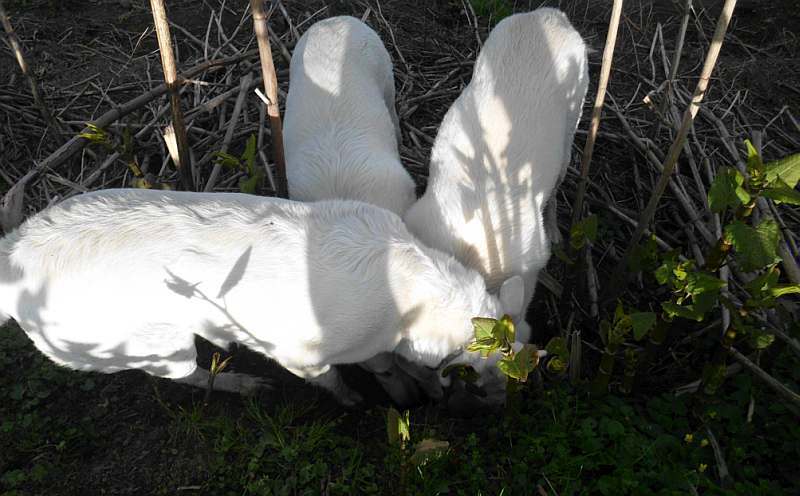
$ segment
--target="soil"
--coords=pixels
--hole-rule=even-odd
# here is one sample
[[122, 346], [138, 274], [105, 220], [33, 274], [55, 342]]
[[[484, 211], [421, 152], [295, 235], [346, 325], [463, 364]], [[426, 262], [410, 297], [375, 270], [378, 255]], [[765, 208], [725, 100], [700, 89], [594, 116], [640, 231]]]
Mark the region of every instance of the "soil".
[[[168, 419], [165, 408], [153, 400], [158, 396], [174, 406], [194, 404], [204, 392], [132, 371], [110, 375], [92, 375], [96, 387], [89, 391], [73, 388], [52, 393], [42, 413], [72, 417], [77, 424], [89, 419], [95, 430], [95, 441], [76, 468], [65, 476], [61, 494], [147, 494], [191, 484], [198, 479], [203, 453], [174, 457], [177, 451], [193, 454], [192, 446], [182, 446], [164, 427]], [[97, 95], [96, 107], [71, 108], [61, 118], [84, 122], [141, 93], [140, 86], [125, 83], [161, 79], [160, 69], [141, 57], [157, 48], [146, 3], [127, 0], [66, 0], [61, 2], [21, 0], [5, 2], [44, 94], [62, 94], [65, 88], [85, 87], [87, 93]], [[744, 3], [735, 17], [715, 75], [716, 80], [734, 82], [751, 109], [752, 126], [762, 125], [786, 106], [796, 116], [800, 116], [800, 10], [794, 0]], [[423, 94], [436, 82], [426, 68], [473, 59], [477, 50], [474, 31], [459, 0], [387, 0], [379, 3], [385, 24], [376, 14], [378, 4], [370, 2], [370, 24], [378, 30], [398, 67], [397, 86], [401, 113], [409, 110], [402, 102]], [[647, 57], [649, 47], [637, 43], [631, 33], [657, 22], [662, 23], [664, 40], [674, 40], [680, 16], [673, 1], [645, 0], [625, 6], [625, 29], [620, 29], [618, 65], [629, 74], [651, 71]], [[462, 86], [468, 82], [471, 68], [467, 62], [445, 89], [455, 90], [426, 103], [408, 116], [407, 122], [421, 133], [404, 132], [403, 157], [423, 190], [430, 144], [439, 122]], [[262, 358], [242, 351], [233, 363], [236, 370], [254, 372], [271, 379], [274, 386], [264, 403], [316, 401], [314, 415], [324, 418], [343, 414], [331, 399]], [[591, 81], [596, 81], [607, 21], [606, 2], [546, 2], [563, 8], [595, 51], [590, 57]], [[0, 140], [0, 168], [10, 169], [42, 158], [61, 144], [56, 138], [47, 140], [23, 130]], [[168, 3], [170, 19], [203, 40], [212, 8], [219, 10], [218, 2], [176, 0]], [[321, 18], [346, 13], [360, 17], [366, 11], [367, 1], [285, 1], [294, 19]], [[21, 76], [8, 49], [0, 49], [0, 103], [27, 95], [27, 85]], [[541, 287], [528, 316], [537, 316], [535, 341], [544, 341], [561, 326], [554, 316], [553, 300]], [[390, 404], [371, 376], [356, 367], [346, 367], [346, 379], [369, 398], [369, 406]], [[614, 175], [615, 168], [624, 169], [631, 155], [601, 138], [594, 160], [606, 164], [597, 175]], [[704, 53], [703, 36], [690, 28], [681, 76], [696, 74]], [[228, 34], [234, 30], [248, 2], [228, 0], [222, 22]], [[633, 83], [621, 71], [608, 90], [620, 101], [631, 98]], [[241, 398], [217, 392], [216, 408], [234, 415], [244, 407]], [[182, 53], [195, 53], [198, 47], [174, 30], [179, 61]], [[0, 123], [16, 130], [19, 117], [0, 106]], [[359, 421], [352, 416], [338, 428], [358, 436]], [[705, 0], [699, 7], [706, 6], [708, 19], [715, 19], [721, 2]], [[708, 101], [719, 99], [732, 85], [712, 85]], [[275, 14], [273, 30], [281, 34], [288, 29], [281, 16]], [[0, 474], [20, 461], [3, 460], [0, 453]], [[519, 11], [538, 6], [541, 2], [515, 2]], [[117, 87], [104, 101], [99, 89]], [[288, 67], [275, 51], [278, 70]], [[91, 86], [75, 85], [94, 75]], [[484, 37], [489, 22], [481, 19], [481, 32]], [[588, 109], [579, 128], [586, 129]], [[582, 147], [584, 136], [578, 135], [577, 146]], [[442, 58], [443, 51], [451, 54], [447, 61]], [[593, 87], [586, 102], [594, 100]], [[97, 54], [86, 58], [87, 51]]]

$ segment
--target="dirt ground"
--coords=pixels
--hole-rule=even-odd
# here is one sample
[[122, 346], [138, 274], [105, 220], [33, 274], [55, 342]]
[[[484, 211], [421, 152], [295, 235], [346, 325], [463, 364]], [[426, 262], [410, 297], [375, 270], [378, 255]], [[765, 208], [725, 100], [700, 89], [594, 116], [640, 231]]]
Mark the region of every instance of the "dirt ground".
[[[84, 124], [162, 80], [161, 71], [151, 55], [157, 47], [147, 3], [127, 0], [74, 0], [54, 1], [20, 0], [5, 3], [46, 99], [66, 123], [70, 134], [80, 131]], [[164, 430], [168, 414], [154, 399], [154, 389], [172, 405], [189, 405], [203, 394], [188, 387], [151, 379], [136, 371], [95, 377], [92, 389], [74, 387], [52, 392], [44, 409], [52, 416], [71, 416], [78, 425], [93, 424], [98, 446], [88, 446], [79, 467], [63, 476], [64, 494], [146, 494], [196, 481], [203, 453], [175, 458], [170, 455], [178, 450], [192, 453], [192, 447], [162, 443], [173, 434]], [[399, 109], [404, 121], [402, 154], [404, 162], [424, 190], [430, 146], [443, 114], [470, 78], [471, 64], [477, 51], [476, 32], [460, 0], [321, 1], [285, 2], [294, 21], [313, 19], [297, 28], [302, 32], [312, 21], [339, 14], [363, 15], [369, 9], [368, 23], [380, 33], [395, 62]], [[794, 0], [766, 2], [740, 2], [707, 99], [713, 106], [737, 93], [742, 106], [730, 111], [742, 124], [741, 131], [760, 128], [785, 109], [800, 118], [800, 9]], [[30, 99], [28, 88], [5, 44], [0, 51], [0, 194], [33, 164], [55, 150], [67, 137], [41, 133], [44, 127]], [[675, 37], [680, 16], [675, 1], [627, 1], [617, 49], [618, 64], [608, 90], [618, 102], [640, 107], [648, 82], [664, 80], [659, 52], [652, 57], [641, 33], [661, 24], [663, 37], [669, 44]], [[580, 129], [585, 129], [607, 26], [606, 1], [544, 2], [564, 9], [594, 51], [590, 56], [591, 84]], [[209, 25], [210, 14], [221, 10], [217, 1], [175, 0], [168, 3], [170, 19], [197, 38], [194, 42], [183, 31], [173, 30], [179, 60], [196, 57]], [[278, 378], [273, 393], [288, 401], [316, 400], [318, 417], [339, 415], [342, 411], [324, 395], [256, 357], [242, 358], [236, 361], [237, 370], [254, 370]], [[679, 76], [694, 81], [713, 26], [721, 1], [696, 2], [703, 30], [690, 29]], [[614, 182], [616, 175], [626, 179], [631, 153], [601, 135], [595, 154], [597, 181]], [[47, 194], [61, 194], [89, 174], [86, 155], [58, 173], [69, 179], [27, 193], [25, 209], [27, 215], [44, 207], [52, 200]], [[531, 311], [538, 314], [540, 341], [559, 328], [547, 291], [540, 290]], [[377, 405], [389, 404], [371, 378], [352, 367], [346, 376]], [[234, 33], [247, 4], [246, 0], [226, 1], [220, 21], [226, 33]], [[125, 172], [124, 165], [115, 165], [90, 188], [116, 186]], [[243, 407], [240, 399], [220, 394], [219, 408], [234, 414]], [[273, 48], [277, 67], [282, 73], [281, 88], [287, 89], [286, 60]], [[354, 419], [342, 432], [381, 430], [381, 425], [362, 425]], [[273, 15], [273, 29], [281, 35], [290, 29], [281, 15]], [[163, 160], [163, 149], [151, 144], [145, 149], [154, 163]], [[515, 8], [521, 11], [539, 6], [541, 2], [516, 1]], [[485, 37], [490, 20], [479, 19], [478, 36]], [[0, 473], [20, 460], [4, 460], [0, 448]], [[247, 40], [251, 28], [247, 24], [235, 39]], [[25, 351], [24, 363], [35, 364], [35, 352]], [[441, 87], [435, 88], [443, 73], [454, 72]], [[586, 134], [577, 134], [575, 151], [581, 148]], [[636, 212], [635, 200], [627, 198], [625, 206]], [[224, 42], [212, 36], [211, 47]]]

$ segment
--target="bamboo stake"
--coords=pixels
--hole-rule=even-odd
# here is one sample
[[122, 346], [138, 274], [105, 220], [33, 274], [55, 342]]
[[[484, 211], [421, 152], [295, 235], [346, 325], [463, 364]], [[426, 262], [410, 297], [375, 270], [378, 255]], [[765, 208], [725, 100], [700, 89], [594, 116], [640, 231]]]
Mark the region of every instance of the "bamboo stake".
[[41, 114], [45, 122], [49, 124], [55, 131], [60, 133], [62, 131], [61, 127], [44, 102], [38, 90], [38, 85], [34, 75], [30, 72], [25, 57], [24, 51], [15, 32], [4, 7], [3, 1], [0, 0], [0, 20], [7, 35], [8, 40], [22, 73], [28, 80], [34, 103]]
[[645, 229], [652, 219], [659, 202], [669, 182], [686, 138], [705, 94], [712, 72], [714, 68], [737, 0], [725, 0], [704, 64], [701, 74], [692, 98], [683, 116], [681, 126], [675, 139], [671, 146], [662, 166], [662, 173], [646, 207], [639, 219], [636, 228], [624, 253], [612, 274], [612, 278], [609, 288], [607, 301], [613, 302], [620, 293], [627, 274], [628, 261], [634, 249], [638, 244]]
[[288, 190], [282, 132], [282, 126], [278, 101], [278, 88], [269, 39], [268, 15], [264, 12], [262, 0], [250, 0], [251, 9], [260, 57], [265, 92], [268, 99], [266, 107], [270, 122], [270, 126], [273, 148], [273, 157], [276, 167], [277, 196], [288, 199]]
[[178, 78], [177, 74], [175, 57], [173, 52], [168, 20], [163, 0], [150, 0], [159, 47], [165, 81], [170, 97], [170, 102], [172, 114], [172, 123], [177, 143], [177, 160], [175, 164], [178, 171], [182, 188], [189, 191], [194, 190], [191, 170], [188, 140], [183, 116], [180, 105], [180, 94], [179, 90], [182, 80]]
[[581, 173], [571, 221], [572, 225], [576, 225], [582, 214], [582, 208], [586, 191], [589, 168], [599, 127], [599, 123], [604, 103], [608, 80], [609, 78], [617, 35], [623, 0], [614, 0], [605, 46], [602, 58], [601, 72], [589, 130], [583, 151], [580, 165]]
[[[576, 225], [583, 215], [583, 204], [587, 188], [589, 168], [597, 135], [613, 58], [623, 0], [614, 0], [611, 13], [602, 61], [600, 78], [593, 108], [590, 126], [581, 159], [580, 170], [580, 177], [574, 202], [570, 228], [564, 243], [568, 258], [574, 259], [575, 251], [570, 242], [572, 227]], [[590, 269], [585, 262], [591, 259], [590, 246], [584, 246], [586, 259], [578, 258], [577, 270], [568, 271], [560, 304], [560, 312], [563, 316], [572, 311], [572, 304], [573, 295], [579, 285], [577, 275], [584, 267], [588, 274]], [[596, 295], [596, 291], [592, 293], [591, 283], [586, 285], [591, 297]], [[597, 308], [596, 304], [592, 304], [592, 309]], [[573, 340], [572, 343], [582, 344]], [[565, 329], [569, 333], [571, 329]]]

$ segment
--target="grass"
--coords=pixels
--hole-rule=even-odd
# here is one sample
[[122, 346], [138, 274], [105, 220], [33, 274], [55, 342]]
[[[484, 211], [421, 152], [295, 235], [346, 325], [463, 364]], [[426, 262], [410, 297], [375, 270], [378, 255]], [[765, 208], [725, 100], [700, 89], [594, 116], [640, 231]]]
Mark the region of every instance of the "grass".
[[[456, 494], [686, 494], [693, 489], [704, 494], [791, 494], [800, 482], [789, 461], [800, 458], [800, 428], [791, 413], [745, 374], [736, 375], [716, 397], [663, 395], [647, 398], [609, 396], [594, 400], [563, 385], [555, 385], [536, 398], [524, 390], [516, 410], [465, 419], [449, 418], [433, 405], [411, 411], [411, 444], [428, 437], [450, 442], [450, 449], [418, 466], [409, 463], [408, 454], [386, 443], [385, 408], [348, 412], [323, 408], [324, 395], [305, 401], [285, 401], [220, 394], [204, 407], [201, 391], [167, 381], [153, 380], [137, 372], [108, 375], [77, 373], [53, 365], [38, 352], [15, 325], [0, 329], [0, 444], [0, 493], [4, 496], [32, 494], [171, 494], [274, 495], [307, 494]], [[731, 477], [723, 488], [707, 427], [719, 441]], [[752, 422], [746, 420], [751, 396], [755, 404]], [[800, 371], [785, 369], [795, 383], [800, 382]], [[778, 360], [775, 367], [786, 367], [791, 362]]]
[[513, 13], [513, 9], [510, 0], [469, 0], [477, 16], [487, 18], [492, 25], [495, 24], [504, 18], [509, 16]]

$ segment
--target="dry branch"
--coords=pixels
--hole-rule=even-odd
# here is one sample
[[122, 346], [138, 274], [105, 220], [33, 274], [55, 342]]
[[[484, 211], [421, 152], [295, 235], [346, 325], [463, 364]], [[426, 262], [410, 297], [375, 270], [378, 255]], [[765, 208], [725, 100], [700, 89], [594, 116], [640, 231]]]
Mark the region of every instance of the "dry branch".
[[[17, 226], [21, 220], [21, 214], [13, 215], [14, 206], [21, 207], [22, 195], [27, 184], [44, 170], [54, 170], [86, 146], [90, 142], [78, 134], [74, 136], [46, 158], [27, 171], [4, 196], [0, 203], [0, 217], [3, 221], [3, 228], [7, 230]], [[166, 84], [162, 84], [139, 96], [107, 112], [90, 123], [100, 128], [104, 128], [121, 118], [142, 107], [151, 101], [163, 95], [167, 92]], [[180, 80], [189, 79], [209, 70], [235, 63], [255, 55], [257, 51], [251, 50], [235, 56], [202, 63], [188, 70], [181, 75]], [[91, 132], [89, 127], [83, 129], [81, 133]]]
[[22, 73], [29, 82], [30, 89], [35, 105], [41, 114], [45, 122], [49, 124], [55, 131], [60, 133], [62, 131], [61, 127], [48, 108], [41, 96], [38, 90], [38, 84], [34, 76], [31, 72], [26, 61], [25, 54], [4, 7], [3, 1], [0, 0], [0, 20], [7, 35], [8, 40]]
[[778, 381], [760, 367], [734, 348], [732, 346], [729, 351], [732, 357], [750, 371], [757, 377], [763, 381], [791, 403], [800, 408], [800, 395], [789, 389], [785, 385]]
[[270, 126], [273, 148], [273, 157], [276, 167], [277, 195], [288, 199], [288, 186], [286, 176], [286, 168], [282, 134], [282, 126], [279, 107], [277, 79], [273, 62], [269, 38], [268, 17], [263, 8], [263, 0], [250, 0], [251, 9], [258, 46], [265, 92], [269, 101], [266, 107], [270, 122]]
[[[235, 127], [238, 122], [245, 99], [248, 93], [247, 91], [253, 79], [252, 73], [249, 73], [240, 80], [240, 91], [234, 106], [233, 112], [229, 121], [222, 147], [221, 152], [227, 152], [230, 144], [232, 140]], [[204, 189], [205, 192], [212, 191], [221, 168], [221, 163], [216, 163], [213, 168], [209, 178]]]
[[178, 170], [181, 184], [184, 189], [190, 191], [194, 190], [190, 161], [190, 155], [186, 130], [180, 104], [180, 88], [181, 82], [178, 78], [175, 58], [173, 52], [168, 20], [163, 0], [150, 0], [151, 7], [157, 36], [167, 90], [169, 92], [172, 115], [172, 124], [177, 144], [177, 160], [175, 164]]

